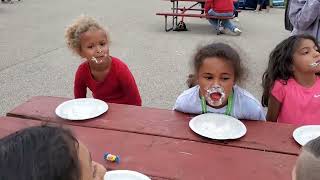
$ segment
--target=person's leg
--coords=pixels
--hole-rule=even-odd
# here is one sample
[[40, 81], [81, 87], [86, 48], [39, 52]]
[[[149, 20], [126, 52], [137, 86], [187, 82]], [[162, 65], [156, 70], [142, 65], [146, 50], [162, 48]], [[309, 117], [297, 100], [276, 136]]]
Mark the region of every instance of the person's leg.
[[208, 11], [208, 14], [212, 16], [223, 17], [233, 17], [234, 16], [234, 12], [222, 13], [218, 13], [214, 11], [211, 9]]
[[[219, 31], [223, 33], [225, 28], [224, 25], [224, 24], [223, 20], [213, 19], [208, 19], [210, 23], [214, 27], [216, 31]], [[227, 13], [217, 13], [211, 9], [208, 11], [208, 15], [219, 17], [228, 17], [233, 16], [233, 12]]]
[[201, 7], [202, 11], [201, 9], [201, 14], [204, 14], [204, 9], [205, 3], [201, 2], [200, 1]]
[[235, 2], [234, 3], [234, 13], [235, 17], [238, 17], [238, 11], [237, 11], [239, 8], [239, 2], [237, 1]]
[[[222, 25], [224, 29], [229, 29], [231, 32], [237, 34], [235, 35], [239, 35], [241, 34], [241, 30], [234, 25], [229, 19], [224, 19], [226, 20], [220, 20], [221, 24]], [[233, 12], [227, 13], [220, 13], [214, 12], [211, 8], [208, 12], [208, 14], [212, 16], [223, 17], [231, 17], [233, 16]], [[219, 21], [216, 19], [209, 19], [209, 22], [214, 26], [216, 30], [219, 30]]]
[[266, 12], [269, 12], [270, 10], [270, 6], [266, 6]]
[[[218, 28], [218, 20], [214, 19], [208, 19], [209, 23], [216, 29]], [[211, 9], [208, 11], [208, 15], [215, 16], [216, 16], [215, 12]]]
[[239, 22], [239, 17], [238, 19], [239, 13], [238, 14], [239, 5], [239, 1], [235, 1], [234, 4], [234, 17], [235, 15], [234, 21]]
[[269, 0], [265, 0], [264, 2], [266, 7], [266, 12], [269, 12], [270, 10], [270, 1]]
[[208, 19], [209, 23], [216, 29], [218, 28], [218, 20], [214, 19]]
[[226, 20], [222, 20], [222, 24], [224, 28], [228, 29], [233, 32], [234, 32], [234, 31], [237, 27], [228, 19]]
[[[225, 29], [229, 29], [229, 30], [237, 35], [240, 35], [241, 34], [241, 30], [234, 25], [229, 19], [225, 20], [221, 20], [222, 24], [222, 25]], [[215, 16], [220, 17], [218, 16], [225, 17], [231, 17], [233, 16], [233, 12], [227, 13], [218, 13], [214, 12], [211, 8], [208, 12], [209, 15]], [[218, 27], [218, 20], [214, 19], [216, 20], [213, 20], [215, 24], [214, 23], [216, 30]], [[212, 24], [210, 21], [209, 22]]]
[[257, 4], [255, 11], [258, 12], [260, 11], [261, 7], [261, 5]]
[[[231, 22], [228, 18], [228, 20], [222, 20], [222, 26], [223, 26], [225, 30], [229, 30], [230, 31], [232, 35], [240, 35], [242, 32], [239, 28], [232, 23], [232, 20]], [[228, 33], [228, 31], [224, 31], [224, 33]]]
[[261, 10], [261, 6], [263, 5], [264, 1], [265, 0], [258, 0], [257, 3], [257, 5], [255, 11], [257, 12]]

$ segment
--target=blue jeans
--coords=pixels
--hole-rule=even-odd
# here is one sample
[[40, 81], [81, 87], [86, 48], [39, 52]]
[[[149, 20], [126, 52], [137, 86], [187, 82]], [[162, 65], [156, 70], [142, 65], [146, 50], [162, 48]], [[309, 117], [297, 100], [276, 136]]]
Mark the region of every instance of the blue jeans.
[[[221, 20], [222, 24], [223, 27], [228, 29], [232, 31], [233, 32], [236, 27], [229, 19], [224, 19], [226, 20]], [[228, 16], [232, 17], [234, 14], [234, 12], [226, 13], [217, 13], [211, 9], [208, 11], [208, 15], [222, 17], [220, 16], [225, 17], [230, 17]], [[217, 29], [218, 29], [218, 20], [216, 19], [208, 19], [208, 20], [210, 23], [211, 24]]]

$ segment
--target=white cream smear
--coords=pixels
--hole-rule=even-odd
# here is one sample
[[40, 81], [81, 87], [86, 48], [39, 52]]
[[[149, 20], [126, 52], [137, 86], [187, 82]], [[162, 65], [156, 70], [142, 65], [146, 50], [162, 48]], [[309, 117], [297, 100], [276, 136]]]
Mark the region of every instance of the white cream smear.
[[219, 86], [213, 86], [209, 88], [206, 91], [205, 97], [207, 102], [212, 106], [218, 106], [222, 105], [223, 101], [224, 103], [225, 97], [225, 93], [223, 87]]

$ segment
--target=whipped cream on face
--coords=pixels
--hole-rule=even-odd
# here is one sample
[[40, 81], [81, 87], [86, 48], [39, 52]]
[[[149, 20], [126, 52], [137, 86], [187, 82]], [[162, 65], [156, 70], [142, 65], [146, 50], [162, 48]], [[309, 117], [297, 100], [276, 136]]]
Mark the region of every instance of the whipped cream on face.
[[315, 67], [319, 65], [320, 65], [320, 60], [317, 61], [308, 65], [312, 66], [310, 67]]
[[98, 62], [97, 58], [93, 57], [90, 59], [96, 63], [98, 63]]
[[219, 86], [211, 86], [213, 87], [209, 87], [206, 91], [205, 98], [208, 104], [210, 104], [212, 106], [218, 106], [222, 105], [223, 101], [224, 103], [225, 97], [225, 93], [223, 87]]
[[[93, 61], [98, 64], [104, 61], [102, 60], [103, 59], [99, 60], [95, 57], [93, 57], [92, 56], [91, 61]], [[104, 54], [103, 57], [106, 57], [108, 55]]]

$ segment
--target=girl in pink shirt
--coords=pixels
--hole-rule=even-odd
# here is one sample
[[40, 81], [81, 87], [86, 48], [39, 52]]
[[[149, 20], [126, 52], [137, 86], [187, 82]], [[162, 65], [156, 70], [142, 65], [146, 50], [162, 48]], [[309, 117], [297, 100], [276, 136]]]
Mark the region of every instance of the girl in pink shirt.
[[320, 72], [320, 59], [319, 46], [314, 37], [307, 35], [295, 35], [286, 39], [276, 46], [276, 48], [271, 52], [267, 69], [263, 75], [262, 84], [264, 89], [262, 99], [262, 105], [268, 108], [267, 117], [265, 118], [269, 121], [296, 124], [320, 124], [320, 111], [318, 110], [320, 106], [320, 77], [315, 73]]

